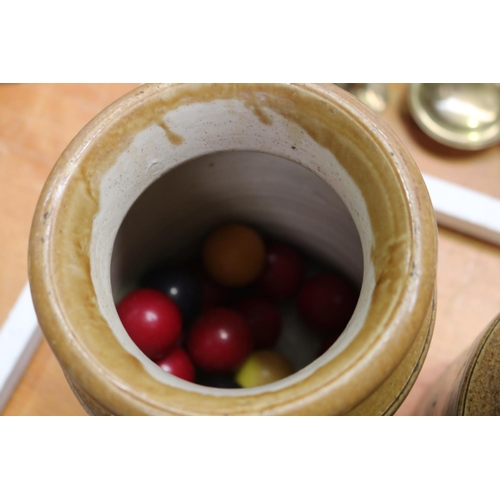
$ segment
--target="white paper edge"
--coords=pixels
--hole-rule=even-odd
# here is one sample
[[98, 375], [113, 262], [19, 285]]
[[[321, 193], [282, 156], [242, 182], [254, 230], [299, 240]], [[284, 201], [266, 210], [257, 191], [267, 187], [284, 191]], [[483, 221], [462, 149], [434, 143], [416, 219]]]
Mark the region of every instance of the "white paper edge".
[[438, 225], [442, 226], [496, 245], [500, 245], [500, 200], [494, 197], [452, 183], [427, 174], [423, 174], [434, 208]]
[[39, 327], [32, 300], [29, 285], [26, 284], [0, 330], [0, 413], [1, 413], [20, 379], [37, 348], [42, 337], [42, 333]]

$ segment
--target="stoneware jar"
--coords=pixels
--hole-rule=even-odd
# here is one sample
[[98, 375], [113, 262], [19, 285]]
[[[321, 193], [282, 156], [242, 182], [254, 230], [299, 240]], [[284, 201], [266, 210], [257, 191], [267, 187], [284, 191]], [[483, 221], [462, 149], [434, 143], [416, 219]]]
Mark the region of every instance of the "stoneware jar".
[[419, 415], [500, 416], [500, 315], [498, 315], [485, 329], [468, 349], [447, 367], [445, 371], [432, 386], [431, 390], [422, 399], [417, 410]]
[[[320, 415], [355, 414], [378, 415], [394, 413], [412, 387], [426, 355], [433, 327], [436, 260], [436, 225], [429, 196], [420, 173], [409, 154], [387, 125], [354, 97], [333, 85], [297, 84], [169, 84], [141, 86], [100, 113], [74, 139], [57, 162], [43, 190], [34, 217], [30, 241], [29, 264], [31, 289], [40, 325], [71, 386], [84, 408], [91, 414], [218, 415]], [[169, 375], [142, 354], [126, 334], [114, 306], [150, 264], [192, 253], [206, 232], [225, 221], [243, 221], [272, 236], [289, 242], [311, 255], [338, 268], [361, 287], [355, 313], [338, 341], [317, 359], [305, 339], [295, 357], [296, 373], [275, 383], [251, 389], [217, 389], [194, 384]], [[284, 331], [285, 346], [294, 344], [294, 321]]]

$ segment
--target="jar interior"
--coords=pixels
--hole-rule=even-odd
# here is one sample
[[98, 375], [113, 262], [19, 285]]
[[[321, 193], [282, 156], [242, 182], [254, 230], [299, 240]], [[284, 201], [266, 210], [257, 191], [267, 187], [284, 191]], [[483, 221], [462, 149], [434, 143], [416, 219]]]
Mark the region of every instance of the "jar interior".
[[[349, 210], [330, 184], [323, 179], [320, 166], [315, 172], [291, 160], [270, 154], [252, 151], [223, 151], [198, 157], [169, 170], [144, 190], [133, 204], [123, 220], [114, 242], [110, 268], [111, 286], [114, 302], [118, 302], [126, 293], [138, 287], [139, 279], [150, 269], [163, 264], [180, 264], [196, 259], [203, 240], [210, 231], [227, 222], [240, 222], [248, 224], [258, 230], [266, 240], [286, 242], [296, 247], [307, 259], [306, 276], [315, 274], [323, 266], [339, 271], [361, 290], [364, 272], [362, 243], [355, 223]], [[321, 338], [312, 334], [300, 320], [293, 302], [281, 306], [282, 322], [282, 333], [276, 349], [288, 358], [296, 370], [300, 370], [316, 359]]]

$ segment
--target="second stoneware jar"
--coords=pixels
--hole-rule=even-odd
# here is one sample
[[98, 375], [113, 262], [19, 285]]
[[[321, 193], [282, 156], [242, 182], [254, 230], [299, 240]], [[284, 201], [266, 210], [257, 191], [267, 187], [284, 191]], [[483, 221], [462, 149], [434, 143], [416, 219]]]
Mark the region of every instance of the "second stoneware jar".
[[[425, 359], [433, 329], [437, 240], [434, 213], [421, 174], [402, 144], [385, 123], [352, 96], [333, 85], [299, 84], [165, 84], [141, 86], [103, 111], [78, 134], [59, 159], [42, 192], [33, 220], [29, 256], [30, 283], [39, 323], [75, 394], [89, 414], [104, 415], [382, 415], [394, 413], [410, 390]], [[242, 389], [225, 389], [202, 386], [176, 378], [153, 363], [130, 340], [118, 316], [115, 304], [148, 267], [166, 257], [188, 253], [204, 234], [222, 222], [241, 220], [276, 238], [291, 242], [304, 252], [338, 268], [359, 286], [360, 294], [354, 314], [337, 342], [319, 357], [307, 356], [294, 374], [264, 386]], [[293, 327], [288, 333], [293, 343]]]
[[500, 416], [500, 315], [498, 315], [477, 338], [475, 342], [460, 356], [447, 367], [442, 375], [433, 383], [429, 392], [425, 395], [417, 409], [418, 414], [432, 416], [438, 415], [457, 416]]

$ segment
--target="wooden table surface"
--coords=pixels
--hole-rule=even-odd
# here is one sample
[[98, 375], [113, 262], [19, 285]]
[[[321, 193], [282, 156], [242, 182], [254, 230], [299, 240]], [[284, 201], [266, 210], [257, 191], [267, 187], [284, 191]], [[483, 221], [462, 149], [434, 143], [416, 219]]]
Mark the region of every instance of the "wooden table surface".
[[[41, 189], [52, 167], [65, 147], [84, 125], [106, 106], [136, 86], [131, 84], [4, 84], [0, 86], [0, 325], [4, 321], [27, 279], [27, 246], [32, 215]], [[420, 375], [410, 394], [399, 410], [397, 415], [411, 415], [419, 399], [451, 360], [463, 351], [500, 310], [500, 248], [441, 228], [439, 234], [437, 318], [431, 347]], [[405, 97], [406, 85], [391, 83], [389, 107], [381, 114], [406, 145], [422, 171], [495, 196], [500, 198], [500, 145], [480, 152], [460, 152], [440, 145], [428, 138], [415, 126], [408, 113]], [[32, 361], [4, 410], [3, 415], [81, 415], [85, 414], [67, 385], [61, 370], [44, 338]]]

